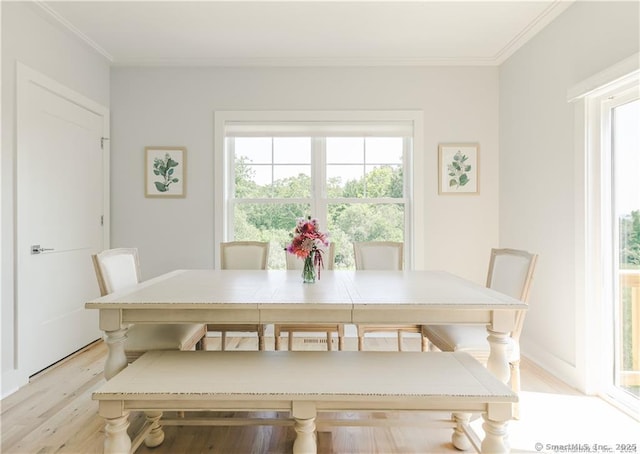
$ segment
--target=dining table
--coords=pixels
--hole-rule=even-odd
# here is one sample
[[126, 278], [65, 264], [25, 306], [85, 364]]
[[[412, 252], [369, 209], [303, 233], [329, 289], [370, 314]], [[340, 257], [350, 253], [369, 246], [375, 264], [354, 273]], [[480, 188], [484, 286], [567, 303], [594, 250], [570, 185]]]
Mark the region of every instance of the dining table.
[[124, 348], [128, 325], [147, 323], [161, 324], [190, 323], [266, 324], [295, 323], [394, 324], [458, 324], [485, 325], [490, 349], [487, 367], [503, 383], [509, 380], [508, 348], [510, 335], [518, 313], [527, 310], [526, 303], [445, 271], [431, 270], [381, 271], [323, 270], [316, 283], [303, 283], [300, 271], [268, 270], [234, 270], [190, 269], [172, 271], [130, 287], [87, 302], [85, 308], [99, 311], [99, 328], [104, 331], [108, 352], [104, 371], [107, 381], [127, 366]]

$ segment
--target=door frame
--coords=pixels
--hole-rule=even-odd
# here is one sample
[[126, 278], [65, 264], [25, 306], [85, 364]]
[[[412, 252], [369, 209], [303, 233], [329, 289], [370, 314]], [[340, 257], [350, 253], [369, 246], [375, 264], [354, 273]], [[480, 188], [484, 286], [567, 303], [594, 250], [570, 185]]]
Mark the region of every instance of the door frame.
[[621, 401], [613, 399], [606, 388], [607, 374], [613, 368], [604, 366], [612, 345], [604, 325], [611, 321], [605, 301], [608, 296], [606, 290], [610, 278], [603, 265], [607, 259], [606, 245], [603, 241], [606, 232], [602, 220], [609, 204], [605, 186], [608, 165], [603, 155], [603, 142], [601, 113], [602, 101], [615, 92], [638, 84], [640, 77], [638, 58], [640, 54], [636, 53], [579, 83], [568, 90], [566, 100], [574, 105], [574, 125], [575, 191], [575, 253], [576, 273], [575, 277], [576, 305], [576, 342], [575, 381], [578, 389], [588, 394], [597, 395], [610, 402], [619, 409], [636, 417], [634, 410]]
[[[20, 62], [16, 62], [16, 136], [14, 172], [16, 176], [14, 182], [14, 203], [16, 216], [14, 222], [15, 235], [13, 240], [14, 258], [14, 293], [15, 297], [14, 338], [16, 342], [14, 350], [13, 364], [18, 380], [18, 387], [29, 382], [29, 373], [21, 366], [25, 353], [24, 349], [26, 339], [29, 334], [22, 319], [24, 308], [21, 304], [18, 289], [19, 258], [18, 243], [18, 199], [17, 194], [18, 180], [18, 153], [20, 148], [21, 126], [25, 124], [25, 116], [28, 109], [25, 103], [30, 86], [35, 85], [87, 110], [102, 117], [102, 136], [109, 139], [109, 109], [91, 99]], [[102, 208], [103, 216], [103, 245], [105, 249], [110, 248], [110, 167], [110, 151], [109, 140], [102, 140], [103, 192]]]

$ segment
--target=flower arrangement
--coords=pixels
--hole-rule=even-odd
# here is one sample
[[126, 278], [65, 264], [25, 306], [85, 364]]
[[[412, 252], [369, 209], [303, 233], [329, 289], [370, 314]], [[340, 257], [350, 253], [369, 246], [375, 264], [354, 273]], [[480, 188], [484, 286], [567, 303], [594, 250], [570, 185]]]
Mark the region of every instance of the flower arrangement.
[[320, 247], [329, 245], [327, 234], [320, 231], [317, 219], [309, 217], [305, 218], [299, 218], [293, 233], [290, 234], [292, 239], [290, 244], [286, 248], [287, 252], [305, 260], [303, 268], [303, 278], [304, 282], [315, 282], [315, 270], [317, 267], [319, 280], [320, 276], [320, 269], [323, 268], [323, 259], [322, 255], [324, 251]]

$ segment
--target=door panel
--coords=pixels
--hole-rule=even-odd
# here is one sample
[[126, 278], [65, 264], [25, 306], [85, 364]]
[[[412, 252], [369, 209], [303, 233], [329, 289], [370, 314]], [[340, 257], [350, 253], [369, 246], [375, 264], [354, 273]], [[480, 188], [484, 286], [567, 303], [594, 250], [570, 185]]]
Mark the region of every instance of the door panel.
[[[17, 294], [19, 318], [19, 344], [18, 367], [30, 375], [48, 366], [100, 337], [96, 311], [84, 310], [84, 302], [99, 295], [90, 255], [104, 248], [102, 220], [104, 197], [104, 168], [100, 139], [103, 135], [103, 114], [97, 113], [64, 96], [31, 81], [19, 93], [18, 103], [17, 178]], [[38, 254], [31, 254], [31, 245], [54, 249]]]

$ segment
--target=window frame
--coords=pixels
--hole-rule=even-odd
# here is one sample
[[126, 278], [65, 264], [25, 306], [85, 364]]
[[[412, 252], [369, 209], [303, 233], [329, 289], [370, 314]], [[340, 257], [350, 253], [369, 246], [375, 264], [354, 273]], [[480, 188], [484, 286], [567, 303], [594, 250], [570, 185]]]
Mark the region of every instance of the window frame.
[[[219, 263], [220, 249], [219, 242], [228, 240], [233, 229], [232, 218], [229, 214], [231, 208], [228, 197], [233, 188], [233, 166], [232, 153], [225, 153], [226, 129], [227, 124], [235, 122], [267, 123], [272, 122], [325, 122], [329, 123], [386, 122], [392, 123], [407, 122], [411, 124], [413, 133], [409, 140], [404, 140], [404, 155], [408, 162], [403, 165], [411, 170], [404, 177], [404, 197], [405, 209], [408, 213], [405, 217], [405, 241], [408, 247], [406, 265], [410, 269], [424, 269], [424, 244], [423, 235], [416, 234], [424, 224], [424, 184], [423, 115], [422, 111], [217, 111], [214, 115], [214, 160], [215, 164], [214, 187], [215, 192], [214, 203], [214, 263]], [[319, 217], [327, 215], [328, 200], [325, 194], [315, 197], [318, 188], [312, 187], [312, 200], [327, 199], [319, 206], [312, 205], [313, 214]], [[321, 181], [325, 171], [326, 162], [315, 162], [312, 169], [316, 181]], [[325, 154], [313, 153], [323, 138], [313, 138], [312, 143], [312, 160], [323, 160]], [[363, 203], [371, 199], [355, 200], [355, 203]], [[287, 202], [295, 203], [299, 199], [287, 199]], [[270, 203], [264, 199], [260, 199], [260, 203]], [[348, 204], [352, 199], [344, 199]]]
[[611, 167], [606, 155], [609, 144], [603, 117], [607, 99], [612, 96], [620, 96], [627, 90], [637, 86], [640, 82], [639, 53], [634, 55], [592, 76], [569, 89], [566, 100], [574, 105], [574, 154], [576, 165], [575, 217], [576, 275], [576, 377], [578, 388], [589, 394], [597, 394], [623, 411], [633, 413], [627, 399], [620, 399], [618, 393], [610, 393], [608, 373], [614, 365], [610, 362], [613, 345], [609, 336], [607, 325], [613, 322], [606, 301], [611, 281], [611, 275], [604, 265], [609, 259], [607, 252], [611, 241], [610, 230], [603, 221], [610, 209], [611, 194], [607, 188]]

